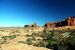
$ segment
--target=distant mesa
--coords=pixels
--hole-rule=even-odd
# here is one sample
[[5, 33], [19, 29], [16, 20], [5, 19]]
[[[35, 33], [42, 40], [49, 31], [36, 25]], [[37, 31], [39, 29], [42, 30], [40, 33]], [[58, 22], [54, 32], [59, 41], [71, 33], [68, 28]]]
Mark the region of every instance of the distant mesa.
[[30, 25], [32, 26], [30, 27], [37, 27], [37, 24], [35, 23]]
[[[44, 27], [50, 28], [51, 27], [56, 27], [69, 26], [75, 26], [75, 16], [71, 16], [69, 17], [63, 21], [55, 22], [49, 22], [45, 24], [44, 23]], [[24, 27], [38, 27], [36, 23], [34, 23], [30, 25], [24, 25]]]
[[69, 17], [63, 21], [57, 22], [52, 22], [54, 23], [49, 22], [44, 25], [44, 27], [48, 27], [48, 28], [52, 27], [56, 27], [69, 26], [75, 26], [75, 16], [70, 16], [72, 17]]
[[54, 27], [56, 26], [56, 23], [53, 23], [49, 22], [45, 24], [44, 27], [49, 27], [47, 28]]
[[23, 27], [38, 27], [36, 23], [34, 23], [30, 25], [26, 25]]
[[30, 27], [30, 25], [24, 25], [24, 27]]

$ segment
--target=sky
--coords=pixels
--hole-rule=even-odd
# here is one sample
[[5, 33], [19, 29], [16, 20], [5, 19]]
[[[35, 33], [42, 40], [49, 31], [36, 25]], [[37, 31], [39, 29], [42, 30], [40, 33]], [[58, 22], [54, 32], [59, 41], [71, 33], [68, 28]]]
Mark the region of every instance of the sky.
[[0, 27], [3, 26], [1, 27], [5, 26], [3, 27], [17, 26], [15, 27], [19, 26], [22, 27], [20, 26], [24, 27], [23, 26], [28, 24], [32, 24], [36, 22], [37, 24], [37, 25], [41, 26], [48, 22], [54, 22], [61, 21], [65, 19], [70, 16], [75, 16], [75, 0], [0, 0]]

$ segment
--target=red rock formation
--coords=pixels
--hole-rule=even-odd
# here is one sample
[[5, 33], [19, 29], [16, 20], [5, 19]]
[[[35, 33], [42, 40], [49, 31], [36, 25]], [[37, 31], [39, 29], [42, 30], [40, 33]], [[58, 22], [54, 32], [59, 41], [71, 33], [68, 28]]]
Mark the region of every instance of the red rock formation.
[[75, 26], [75, 17], [69, 17], [67, 18], [68, 26]]
[[48, 28], [52, 27], [56, 27], [67, 26], [75, 26], [75, 16], [71, 17], [69, 17], [64, 21], [58, 22], [54, 23], [56, 22], [50, 23], [50, 22], [45, 24], [44, 27], [48, 27]]
[[38, 27], [36, 23], [29, 25], [24, 25], [24, 27]]
[[43, 26], [50, 28], [51, 27], [55, 27], [56, 25], [56, 23], [47, 23]]
[[35, 23], [30, 26], [32, 27], [37, 27], [37, 24]]

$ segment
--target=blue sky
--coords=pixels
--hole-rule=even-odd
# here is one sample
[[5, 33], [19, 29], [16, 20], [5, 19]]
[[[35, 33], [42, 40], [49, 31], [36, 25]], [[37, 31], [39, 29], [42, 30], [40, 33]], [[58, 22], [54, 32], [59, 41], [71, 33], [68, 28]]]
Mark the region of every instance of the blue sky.
[[41, 26], [42, 25], [43, 25], [47, 22], [52, 22], [61, 21], [68, 17], [69, 16], [75, 16], [75, 1], [73, 0], [0, 0], [0, 26], [23, 26], [27, 24], [31, 24], [36, 22], [37, 24]]

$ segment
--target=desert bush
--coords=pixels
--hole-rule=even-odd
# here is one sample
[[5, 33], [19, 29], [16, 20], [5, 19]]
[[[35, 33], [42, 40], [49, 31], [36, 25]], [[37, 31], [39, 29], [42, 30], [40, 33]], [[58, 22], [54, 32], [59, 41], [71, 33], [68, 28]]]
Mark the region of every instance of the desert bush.
[[43, 32], [38, 32], [37, 35], [37, 37], [41, 37], [42, 33]]
[[20, 41], [17, 43], [21, 43], [26, 44], [26, 42], [24, 41]]
[[12, 39], [16, 38], [16, 35], [12, 35], [8, 36], [8, 38]]
[[69, 50], [75, 50], [75, 35], [71, 35], [68, 41], [69, 43], [68, 42]]
[[41, 33], [37, 33], [37, 35], [38, 37], [47, 38], [49, 39], [51, 36], [51, 32], [39, 32]]
[[31, 37], [33, 35], [26, 34], [25, 37]]
[[50, 30], [51, 34], [48, 33], [44, 34], [44, 37], [48, 38], [46, 40], [48, 43], [49, 44], [45, 47], [49, 48], [52, 48], [54, 50], [67, 50], [68, 48], [68, 39], [70, 35], [70, 32], [64, 32], [64, 33], [61, 31], [53, 31], [55, 30], [51, 31]]
[[6, 31], [4, 30], [0, 30], [2, 32]]
[[8, 36], [2, 36], [2, 39], [8, 40], [6, 39], [12, 39], [16, 38], [16, 35], [10, 35]]
[[0, 40], [0, 44], [6, 44], [10, 42], [5, 41], [7, 40], [1, 39]]
[[[46, 28], [44, 32], [32, 33], [31, 37], [33, 38], [28, 38], [26, 41], [27, 44], [31, 45], [32, 44], [35, 46], [40, 47], [46, 47], [51, 49], [52, 48], [54, 50], [75, 50], [75, 46], [74, 48], [75, 44], [75, 33], [74, 35], [75, 31], [73, 30], [70, 31], [66, 30], [68, 31], [64, 30], [53, 30], [49, 31], [48, 28], [46, 31]], [[36, 41], [35, 36], [36, 37], [42, 37], [44, 39], [42, 40], [37, 39], [39, 40], [37, 41]], [[33, 44], [32, 41], [33, 40], [35, 41], [37, 42], [36, 43]]]
[[29, 38], [26, 40], [26, 44], [31, 45], [32, 44], [32, 40], [33, 39]]
[[62, 34], [64, 36], [62, 37], [68, 38], [70, 36], [70, 32], [66, 32]]
[[37, 33], [32, 33], [32, 36], [37, 37]]
[[19, 30], [16, 30], [13, 32], [20, 33]]
[[44, 41], [40, 41], [35, 43], [32, 45], [39, 47], [46, 47], [48, 44], [49, 43]]
[[0, 40], [0, 44], [4, 44], [6, 41], [4, 40]]
[[32, 40], [36, 41], [36, 39], [33, 35]]
[[58, 40], [54, 39], [56, 38], [50, 38], [52, 39], [48, 40], [48, 45], [45, 47], [50, 48], [54, 50], [55, 48], [57, 50], [58, 49], [57, 46], [59, 44]]

